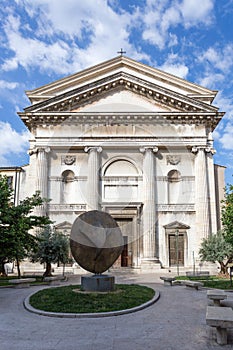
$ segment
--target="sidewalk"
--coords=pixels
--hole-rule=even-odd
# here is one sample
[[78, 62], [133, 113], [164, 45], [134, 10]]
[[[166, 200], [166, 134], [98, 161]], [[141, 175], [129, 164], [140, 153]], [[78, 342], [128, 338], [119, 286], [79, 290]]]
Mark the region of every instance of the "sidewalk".
[[[23, 306], [23, 299], [31, 293], [40, 289], [42, 287], [33, 287], [21, 289], [5, 288], [0, 289], [0, 350], [105, 350], [204, 350], [216, 350], [224, 348], [217, 345], [214, 341], [209, 339], [210, 330], [205, 323], [205, 315], [207, 302], [206, 297], [206, 290], [188, 290], [182, 286], [165, 287], [157, 274], [122, 274], [116, 273], [116, 283], [141, 283], [160, 291], [160, 299], [152, 306], [136, 313], [119, 316], [93, 319], [64, 319], [36, 315], [25, 310]], [[223, 347], [227, 350], [233, 348], [233, 330], [231, 330], [228, 338], [229, 344]], [[80, 283], [80, 276], [70, 278], [69, 283]], [[233, 298], [233, 294], [229, 294], [229, 298]]]

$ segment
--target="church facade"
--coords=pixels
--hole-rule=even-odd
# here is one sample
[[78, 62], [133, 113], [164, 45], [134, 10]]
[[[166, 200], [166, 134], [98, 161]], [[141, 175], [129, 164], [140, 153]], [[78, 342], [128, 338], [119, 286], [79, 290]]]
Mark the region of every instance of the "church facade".
[[57, 228], [68, 234], [76, 217], [87, 210], [102, 210], [111, 214], [121, 227], [124, 239], [124, 250], [114, 266], [137, 268], [143, 270], [159, 267], [183, 266], [188, 269], [199, 262], [198, 251], [202, 239], [217, 232], [221, 225], [219, 203], [222, 196], [224, 184], [224, 167], [214, 165], [213, 158], [214, 153], [212, 133], [224, 114], [213, 103], [216, 92], [148, 66], [121, 55], [95, 66], [26, 93], [31, 103], [19, 116], [31, 132], [30, 147], [30, 164], [15, 171], [20, 188], [16, 195], [22, 198], [39, 190], [42, 196], [51, 200], [38, 210], [37, 214], [47, 214], [54, 223]]

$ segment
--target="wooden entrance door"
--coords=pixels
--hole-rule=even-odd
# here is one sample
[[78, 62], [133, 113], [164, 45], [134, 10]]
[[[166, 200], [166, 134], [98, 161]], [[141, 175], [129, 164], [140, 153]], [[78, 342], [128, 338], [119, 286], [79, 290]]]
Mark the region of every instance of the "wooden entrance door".
[[184, 265], [184, 235], [180, 235], [176, 236], [175, 234], [170, 234], [169, 237], [169, 265], [172, 266], [177, 265], [178, 262], [180, 266]]
[[124, 247], [122, 253], [118, 259], [116, 261], [113, 266], [116, 267], [131, 267], [132, 265], [132, 255], [129, 255], [129, 250], [132, 250], [132, 248], [133, 247], [129, 246], [133, 244], [128, 242], [131, 241], [132, 233], [132, 219], [127, 219], [129, 218], [123, 219], [124, 218], [120, 219], [116, 219], [117, 222], [122, 232], [123, 237], [124, 241]]

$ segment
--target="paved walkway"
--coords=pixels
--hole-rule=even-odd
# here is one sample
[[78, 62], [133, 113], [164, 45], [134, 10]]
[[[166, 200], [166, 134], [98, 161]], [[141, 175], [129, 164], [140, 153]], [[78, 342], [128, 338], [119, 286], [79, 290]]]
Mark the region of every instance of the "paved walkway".
[[[214, 340], [209, 340], [210, 329], [205, 325], [206, 299], [206, 290], [188, 290], [182, 286], [164, 287], [156, 274], [140, 275], [121, 274], [116, 276], [116, 282], [133, 283], [142, 283], [160, 291], [160, 299], [152, 306], [136, 313], [119, 316], [93, 319], [76, 319], [56, 318], [36, 315], [25, 310], [23, 306], [23, 299], [33, 291], [41, 288], [37, 287], [23, 288], [24, 289], [0, 288], [0, 350], [6, 350], [120, 350], [124, 349], [131, 350], [204, 350], [233, 349], [233, 331], [230, 331], [229, 338], [230, 344], [223, 347], [216, 344]], [[80, 276], [74, 277], [71, 282], [79, 282]], [[233, 295], [229, 294], [229, 298], [233, 298]]]

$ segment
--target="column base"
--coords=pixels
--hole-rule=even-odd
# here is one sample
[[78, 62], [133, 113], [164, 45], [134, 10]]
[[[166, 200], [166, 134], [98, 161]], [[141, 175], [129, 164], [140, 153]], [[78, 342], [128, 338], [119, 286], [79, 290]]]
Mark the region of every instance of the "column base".
[[158, 258], [154, 257], [156, 258], [145, 258], [141, 259], [141, 271], [144, 272], [149, 272], [161, 270], [161, 264]]

